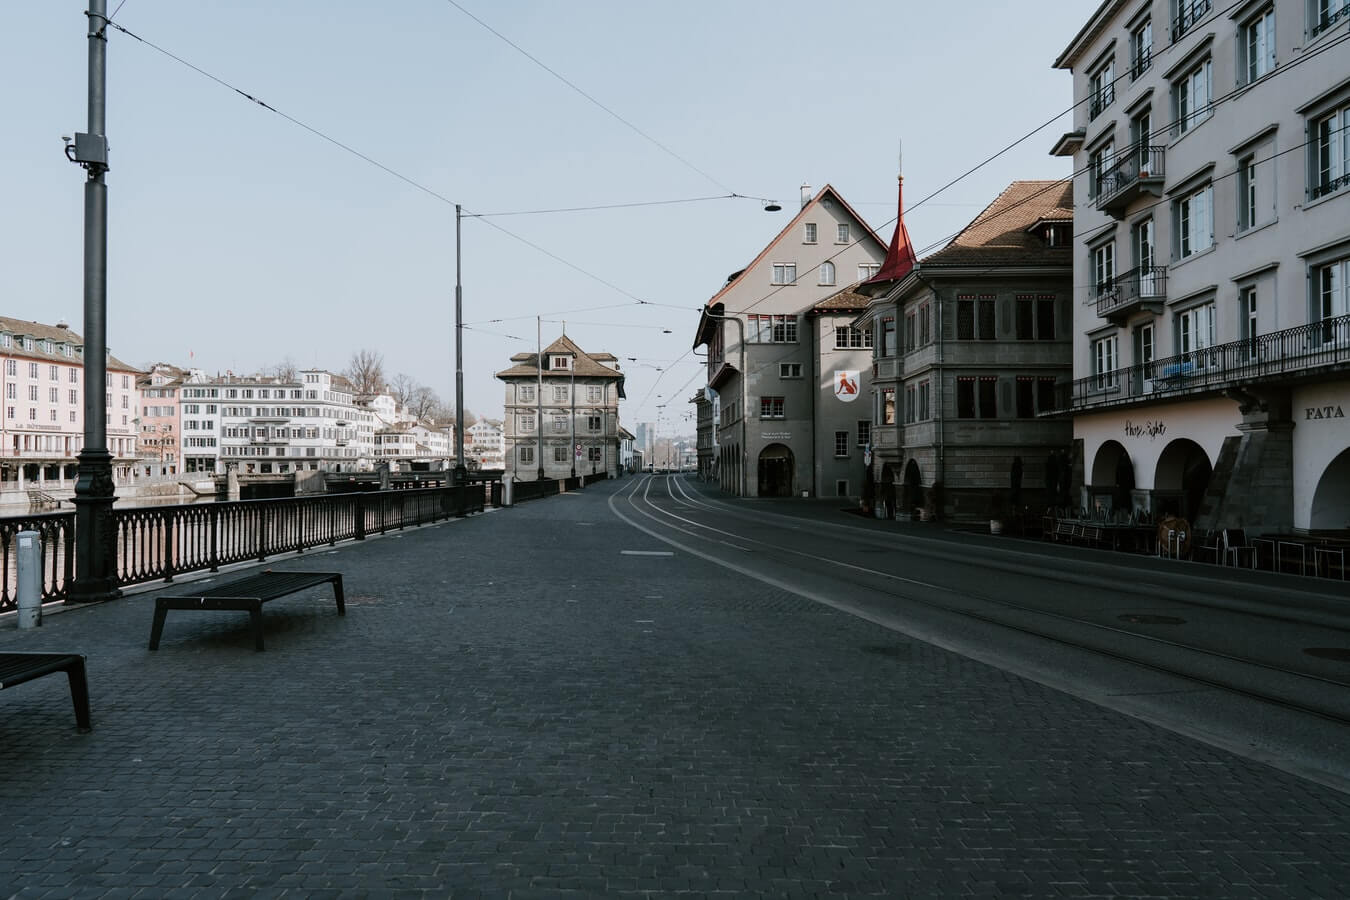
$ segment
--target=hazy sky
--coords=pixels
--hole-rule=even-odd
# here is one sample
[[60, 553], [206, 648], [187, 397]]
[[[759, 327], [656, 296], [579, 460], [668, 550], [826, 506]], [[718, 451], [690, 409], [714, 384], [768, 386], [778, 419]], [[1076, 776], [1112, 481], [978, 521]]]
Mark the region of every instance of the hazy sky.
[[[1067, 116], [923, 206], [917, 201], [1071, 105], [1071, 78], [1050, 66], [1097, 4], [1083, 0], [946, 4], [875, 0], [836, 3], [732, 0], [526, 2], [522, 0], [323, 0], [125, 0], [114, 20], [135, 34], [416, 183], [401, 180], [125, 34], [109, 31], [107, 129], [111, 149], [108, 342], [115, 355], [138, 366], [158, 360], [244, 374], [285, 360], [339, 371], [359, 348], [383, 353], [388, 374], [404, 373], [454, 399], [454, 207], [489, 213], [742, 195], [778, 199], [784, 211], [766, 214], [756, 199], [727, 199], [594, 211], [498, 217], [463, 221], [466, 408], [499, 417], [504, 393], [492, 374], [535, 345], [538, 315], [546, 344], [566, 330], [585, 350], [615, 353], [629, 376], [621, 418], [630, 428], [663, 412], [663, 428], [692, 433], [686, 400], [701, 383], [691, 345], [699, 307], [783, 227], [799, 205], [799, 186], [833, 184], [888, 242], [894, 210], [897, 141], [903, 139], [908, 231], [921, 251], [937, 249], [1015, 179], [1064, 177], [1071, 166], [1047, 151], [1072, 120]], [[82, 171], [64, 159], [60, 135], [87, 130], [85, 5], [77, 0], [6, 0], [0, 62], [0, 314], [82, 328]], [[465, 9], [639, 130], [602, 110], [465, 13]]]

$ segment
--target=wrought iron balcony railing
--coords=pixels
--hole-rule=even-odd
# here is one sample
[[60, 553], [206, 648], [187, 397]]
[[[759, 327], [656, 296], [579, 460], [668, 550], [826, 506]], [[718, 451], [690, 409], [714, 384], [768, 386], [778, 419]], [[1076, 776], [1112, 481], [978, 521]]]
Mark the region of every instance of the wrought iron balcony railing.
[[1216, 391], [1230, 385], [1302, 375], [1339, 365], [1350, 365], [1350, 314], [1250, 338], [1208, 347], [1145, 363], [1108, 371], [1057, 385], [1056, 412], [1074, 412], [1118, 405], [1135, 404], [1165, 396]]
[[1318, 198], [1335, 192], [1345, 187], [1350, 184], [1350, 172], [1339, 177], [1322, 182], [1312, 186], [1310, 190], [1310, 199], [1314, 200]]
[[1107, 288], [1097, 294], [1097, 315], [1103, 317], [1117, 316], [1128, 312], [1141, 303], [1162, 303], [1166, 300], [1167, 277], [1167, 266], [1140, 266], [1115, 277]]
[[1151, 48], [1146, 48], [1136, 53], [1131, 62], [1131, 81], [1136, 80], [1152, 67], [1152, 53]]
[[1318, 21], [1314, 23], [1310, 31], [1310, 37], [1314, 38], [1335, 26], [1350, 16], [1350, 6], [1342, 6], [1338, 9], [1319, 16]]
[[1095, 120], [1106, 107], [1110, 106], [1114, 99], [1114, 84], [1106, 84], [1101, 89], [1094, 93], [1089, 106], [1089, 120]]
[[1190, 0], [1190, 2], [1182, 2], [1177, 17], [1173, 20], [1171, 32], [1174, 43], [1206, 15], [1212, 7], [1212, 0]]
[[1098, 182], [1097, 205], [1099, 209], [1115, 214], [1121, 211], [1143, 191], [1160, 195], [1165, 172], [1165, 147], [1136, 144], [1122, 150], [1109, 167], [1102, 172]]

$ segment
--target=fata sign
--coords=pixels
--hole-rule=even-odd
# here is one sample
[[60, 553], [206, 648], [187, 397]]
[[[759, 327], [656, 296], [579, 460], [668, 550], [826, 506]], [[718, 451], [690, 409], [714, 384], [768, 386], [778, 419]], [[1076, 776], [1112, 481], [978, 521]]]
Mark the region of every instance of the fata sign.
[[835, 370], [834, 375], [834, 391], [836, 398], [844, 402], [851, 402], [857, 399], [859, 392], [859, 370]]
[[1337, 418], [1345, 418], [1341, 405], [1328, 405], [1319, 407], [1309, 407], [1305, 408], [1305, 420], [1311, 420]]

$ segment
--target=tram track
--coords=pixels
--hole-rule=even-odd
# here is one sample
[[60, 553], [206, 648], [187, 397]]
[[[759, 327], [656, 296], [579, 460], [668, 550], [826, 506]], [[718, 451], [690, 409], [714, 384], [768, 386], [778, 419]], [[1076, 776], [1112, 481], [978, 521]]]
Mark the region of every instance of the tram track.
[[[655, 537], [757, 578], [755, 560], [769, 561], [777, 572], [786, 567], [815, 575], [828, 568], [831, 579], [897, 601], [914, 604], [1142, 668], [1341, 725], [1350, 725], [1350, 681], [1202, 646], [1196, 642], [1176, 640], [923, 579], [911, 578], [877, 568], [753, 538], [692, 518], [698, 512], [764, 523], [760, 513], [722, 508], [691, 492], [674, 476], [648, 476], [610, 498], [610, 508], [624, 519], [617, 506], [623, 502], [650, 525], [629, 522]], [[745, 560], [723, 560], [714, 552], [698, 551], [660, 533], [663, 529], [718, 548], [748, 555]], [[872, 530], [854, 528], [858, 541], [899, 553], [905, 552], [890, 535], [883, 544]], [[661, 494], [693, 511], [683, 515], [659, 505]], [[873, 619], [858, 603], [831, 602], [832, 606]], [[773, 581], [793, 591], [792, 581], [779, 575]], [[1056, 574], [1041, 569], [1040, 576], [1055, 580]], [[801, 532], [808, 523], [802, 522], [787, 530]], [[967, 552], [963, 562], [979, 565]], [[797, 590], [799, 594], [820, 600], [816, 594]], [[931, 594], [955, 598], [944, 602]], [[1234, 612], [1238, 615], [1260, 616], [1260, 613]]]

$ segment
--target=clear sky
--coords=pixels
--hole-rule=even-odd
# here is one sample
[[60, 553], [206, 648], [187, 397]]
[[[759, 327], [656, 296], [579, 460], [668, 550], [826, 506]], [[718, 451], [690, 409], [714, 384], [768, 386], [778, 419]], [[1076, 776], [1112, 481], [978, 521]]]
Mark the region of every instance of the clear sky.
[[[731, 199], [463, 221], [465, 407], [481, 415], [500, 417], [503, 391], [494, 377], [513, 353], [534, 350], [538, 315], [546, 345], [565, 328], [582, 349], [615, 353], [628, 373], [623, 423], [662, 420], [662, 431], [693, 432], [687, 400], [701, 383], [691, 345], [699, 307], [783, 227], [799, 206], [799, 186], [832, 184], [889, 242], [894, 214], [897, 143], [903, 139], [908, 229], [921, 254], [939, 247], [1015, 179], [1065, 177], [1070, 163], [1047, 154], [1068, 116], [925, 204], [918, 201], [1072, 104], [1070, 75], [1050, 67], [1097, 4], [1081, 0], [947, 4], [886, 0], [685, 0], [681, 2], [450, 0], [108, 0], [118, 25], [403, 176], [402, 180], [119, 31], [108, 33], [107, 130], [111, 149], [108, 341], [114, 355], [137, 366], [159, 361], [243, 374], [284, 361], [341, 371], [357, 349], [383, 353], [388, 374], [405, 373], [454, 400], [455, 202], [470, 213], [490, 213], [742, 195], [777, 199], [784, 211], [766, 214], [756, 199]], [[82, 175], [63, 155], [61, 135], [87, 130], [85, 4], [77, 0], [5, 0], [0, 80], [0, 314], [82, 329]], [[617, 115], [617, 119], [512, 47], [505, 37]]]

